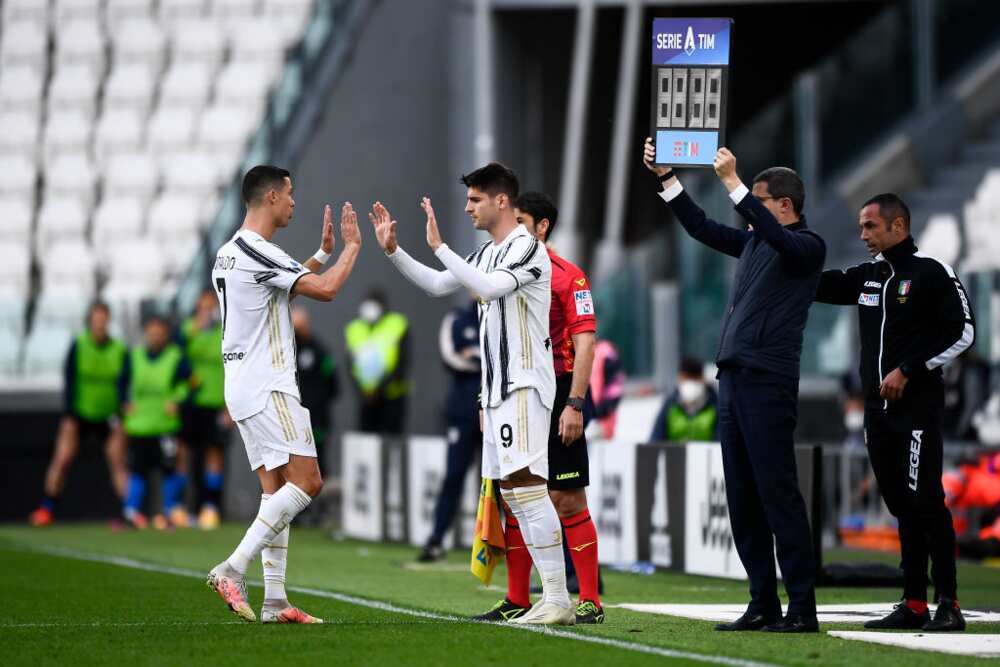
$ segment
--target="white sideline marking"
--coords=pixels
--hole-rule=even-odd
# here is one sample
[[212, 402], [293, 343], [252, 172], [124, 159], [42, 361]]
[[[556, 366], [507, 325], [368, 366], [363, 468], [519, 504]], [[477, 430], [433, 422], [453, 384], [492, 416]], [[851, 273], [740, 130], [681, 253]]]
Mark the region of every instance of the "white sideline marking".
[[982, 657], [1000, 657], [1000, 634], [970, 634], [945, 636], [941, 634], [909, 633], [892, 633], [853, 631], [829, 631], [829, 635], [843, 639], [870, 642], [909, 649]]
[[[746, 611], [746, 604], [654, 604], [622, 603], [612, 607], [655, 614], [675, 616], [699, 620], [723, 622], [733, 622]], [[820, 623], [859, 623], [884, 617], [893, 611], [893, 605], [889, 603], [864, 603], [860, 604], [836, 604], [818, 605], [817, 614]], [[1000, 622], [1000, 613], [963, 609], [963, 615], [968, 623], [993, 623]]]
[[[576, 633], [545, 626], [534, 626], [510, 624], [495, 624], [499, 627], [596, 644], [636, 652], [700, 662], [726, 665], [734, 667], [777, 667], [772, 664], [722, 656], [702, 654]], [[109, 564], [139, 570], [204, 580], [208, 573], [178, 567], [154, 564], [119, 556], [83, 552], [64, 548], [14, 545], [21, 550], [85, 561]], [[432, 620], [448, 622], [470, 623], [469, 619], [453, 615], [437, 613], [402, 607], [387, 603], [336, 592], [300, 586], [287, 586], [288, 590], [377, 610]], [[261, 587], [262, 583], [247, 581], [248, 585]]]

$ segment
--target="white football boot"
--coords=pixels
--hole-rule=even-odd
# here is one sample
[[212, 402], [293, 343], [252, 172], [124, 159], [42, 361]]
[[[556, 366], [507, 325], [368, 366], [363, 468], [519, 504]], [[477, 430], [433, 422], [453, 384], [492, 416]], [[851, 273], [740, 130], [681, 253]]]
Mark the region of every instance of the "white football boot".
[[538, 602], [525, 614], [508, 622], [516, 624], [559, 625], [575, 625], [576, 619], [575, 610], [571, 607], [565, 608], [543, 599]]

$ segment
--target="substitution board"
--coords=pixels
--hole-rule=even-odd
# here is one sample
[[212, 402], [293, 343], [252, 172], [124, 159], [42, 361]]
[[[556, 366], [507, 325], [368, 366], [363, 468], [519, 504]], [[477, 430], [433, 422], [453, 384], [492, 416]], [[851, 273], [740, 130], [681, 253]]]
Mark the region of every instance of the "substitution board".
[[652, 41], [652, 122], [656, 153], [655, 163], [660, 165], [710, 167], [716, 152], [725, 139], [733, 21], [728, 18], [658, 18], [653, 20]]

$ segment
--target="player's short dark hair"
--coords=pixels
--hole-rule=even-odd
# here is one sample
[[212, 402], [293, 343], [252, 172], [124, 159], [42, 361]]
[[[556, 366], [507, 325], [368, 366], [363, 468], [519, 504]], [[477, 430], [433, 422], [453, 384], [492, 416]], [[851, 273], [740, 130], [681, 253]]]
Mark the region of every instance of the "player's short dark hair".
[[886, 222], [887, 226], [891, 226], [892, 222], [897, 218], [902, 218], [906, 231], [910, 231], [910, 212], [908, 207], [902, 199], [894, 193], [881, 193], [870, 198], [861, 206], [863, 208], [873, 204], [877, 205], [879, 210], [879, 214]]
[[248, 207], [257, 204], [268, 191], [272, 189], [282, 190], [284, 186], [284, 179], [291, 176], [288, 170], [274, 166], [264, 165], [257, 165], [250, 169], [244, 177], [242, 184], [242, 196], [244, 204]]
[[170, 330], [171, 324], [167, 316], [163, 315], [164, 314], [154, 312], [147, 315], [143, 318], [142, 325], [144, 329], [152, 324], [159, 324]]
[[110, 309], [109, 305], [105, 302], [100, 300], [93, 300], [89, 305], [87, 311], [87, 319], [89, 320], [90, 317], [95, 311], [102, 310], [106, 313], [105, 314], [110, 316]]
[[681, 360], [679, 367], [679, 373], [685, 375], [700, 377], [704, 377], [704, 366], [701, 360], [692, 357], [688, 357]]
[[763, 182], [767, 184], [769, 193], [774, 199], [787, 198], [791, 200], [795, 214], [801, 216], [805, 201], [805, 190], [803, 181], [795, 171], [786, 167], [771, 167], [760, 172], [753, 178], [753, 183]]
[[543, 219], [547, 219], [549, 224], [544, 241], [548, 239], [556, 224], [558, 216], [558, 210], [552, 199], [547, 195], [541, 192], [534, 191], [531, 191], [520, 194], [514, 201], [514, 207], [525, 213], [531, 215], [536, 224]]
[[495, 161], [460, 177], [460, 181], [467, 187], [477, 189], [487, 193], [491, 198], [501, 194], [505, 194], [512, 200], [517, 199], [519, 192], [519, 182], [515, 173], [503, 164]]

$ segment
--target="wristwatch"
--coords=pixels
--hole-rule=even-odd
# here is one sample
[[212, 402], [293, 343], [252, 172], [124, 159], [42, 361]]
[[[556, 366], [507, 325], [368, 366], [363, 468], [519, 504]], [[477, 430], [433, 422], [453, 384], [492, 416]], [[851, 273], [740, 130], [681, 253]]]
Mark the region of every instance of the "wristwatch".
[[580, 397], [568, 397], [566, 403], [567, 406], [570, 407], [578, 412], [582, 412], [584, 407], [584, 399]]

